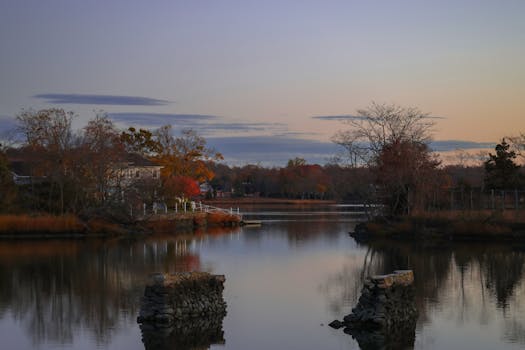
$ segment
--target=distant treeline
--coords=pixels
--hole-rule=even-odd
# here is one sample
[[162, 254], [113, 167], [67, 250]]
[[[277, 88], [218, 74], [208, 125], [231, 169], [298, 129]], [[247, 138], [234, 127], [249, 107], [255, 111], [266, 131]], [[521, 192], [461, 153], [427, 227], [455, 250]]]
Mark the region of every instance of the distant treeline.
[[[208, 194], [214, 196], [228, 196], [237, 197], [254, 196], [276, 198], [299, 199], [328, 199], [346, 202], [351, 202], [369, 199], [370, 188], [374, 183], [374, 171], [369, 167], [349, 167], [336, 164], [319, 165], [315, 164], [307, 164], [300, 157], [289, 161], [286, 167], [265, 167], [257, 165], [229, 166], [219, 163], [209, 165], [215, 174], [214, 178], [210, 183], [214, 193]], [[486, 185], [486, 171], [484, 166], [466, 166], [457, 164], [441, 167], [438, 171], [442, 180], [443, 187], [433, 189], [441, 192], [478, 190], [476, 191], [489, 191], [493, 189]], [[514, 190], [514, 187], [510, 188], [506, 190]], [[523, 169], [519, 171], [524, 174]]]

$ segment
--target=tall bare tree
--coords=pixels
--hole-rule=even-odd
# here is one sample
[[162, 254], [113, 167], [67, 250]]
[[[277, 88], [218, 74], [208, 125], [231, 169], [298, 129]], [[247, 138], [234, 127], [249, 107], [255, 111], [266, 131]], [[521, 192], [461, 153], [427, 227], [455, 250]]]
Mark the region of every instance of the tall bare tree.
[[64, 213], [64, 189], [66, 182], [71, 159], [70, 158], [73, 141], [72, 121], [75, 116], [74, 112], [67, 112], [62, 109], [54, 108], [36, 111], [30, 110], [25, 110], [18, 114], [16, 118], [18, 125], [18, 130], [24, 135], [26, 145], [34, 152], [40, 152], [42, 156], [39, 166], [43, 168], [46, 175], [50, 179], [51, 183], [57, 186], [59, 190], [59, 209], [60, 213]]
[[434, 124], [429, 114], [421, 112], [419, 109], [411, 107], [407, 108], [398, 106], [393, 104], [380, 104], [373, 102], [367, 108], [358, 110], [357, 115], [347, 120], [348, 129], [337, 132], [333, 138], [333, 142], [342, 146], [348, 151], [348, 155], [354, 158], [354, 163], [365, 163], [374, 162], [386, 146], [395, 142], [428, 143], [431, 139], [431, 130]]
[[109, 191], [110, 187], [117, 187], [119, 174], [119, 167], [125, 160], [125, 152], [124, 145], [121, 140], [121, 135], [119, 131], [105, 113], [98, 113], [94, 119], [90, 120], [83, 130], [82, 147], [82, 152], [84, 155], [84, 164], [85, 174], [92, 186], [96, 201], [100, 204], [104, 204], [108, 199]]
[[383, 193], [382, 197], [391, 214], [395, 215], [409, 212], [414, 203], [421, 202], [414, 197], [420, 195], [426, 180], [433, 178], [428, 174], [436, 169], [439, 164], [438, 159], [431, 154], [428, 144], [431, 139], [431, 131], [434, 124], [428, 113], [423, 113], [417, 108], [407, 108], [389, 104], [381, 104], [373, 103], [366, 108], [358, 110], [358, 115], [347, 121], [348, 129], [340, 131], [334, 136], [333, 141], [345, 148], [352, 164], [370, 167], [375, 175], [375, 183]]

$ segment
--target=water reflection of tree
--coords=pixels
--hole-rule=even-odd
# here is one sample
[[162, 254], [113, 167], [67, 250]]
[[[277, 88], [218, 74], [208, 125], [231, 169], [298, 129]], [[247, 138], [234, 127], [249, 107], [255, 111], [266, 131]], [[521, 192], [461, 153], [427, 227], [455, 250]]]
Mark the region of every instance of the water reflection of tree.
[[[524, 292], [523, 269], [525, 262], [525, 253], [509, 245], [465, 244], [456, 244], [445, 242], [430, 244], [389, 241], [380, 240], [366, 243], [367, 251], [358, 264], [355, 257], [350, 255], [349, 260], [338, 274], [329, 277], [322, 287], [326, 292], [331, 310], [339, 312], [335, 315], [341, 317], [341, 309], [346, 313], [350, 313], [350, 308], [357, 302], [364, 277], [369, 275], [389, 273], [397, 269], [413, 269], [415, 274], [416, 302], [420, 313], [419, 322], [420, 328], [431, 321], [433, 313], [445, 307], [450, 307], [451, 312], [456, 315], [459, 324], [469, 320], [479, 320], [480, 324], [486, 324], [494, 318], [494, 313], [499, 310], [504, 319], [502, 326], [504, 332], [503, 337], [511, 341], [525, 342], [525, 319], [522, 315], [525, 311], [521, 299], [514, 296]], [[340, 294], [334, 294], [332, 290], [338, 290]]]
[[270, 223], [265, 223], [260, 230], [263, 230], [264, 234], [251, 234], [251, 228], [247, 228], [243, 229], [245, 234], [244, 238], [249, 241], [256, 242], [268, 237], [286, 237], [290, 246], [295, 247], [303, 246], [308, 243], [318, 240], [322, 240], [324, 242], [336, 242], [340, 237], [340, 231], [348, 231], [348, 225], [334, 222], [334, 223], [319, 221], [284, 221], [274, 226]]
[[487, 286], [497, 298], [498, 307], [505, 308], [508, 306], [508, 299], [512, 296], [516, 286], [523, 279], [523, 266], [525, 262], [525, 254], [521, 252], [512, 251], [514, 252], [502, 252], [483, 255], [483, 261], [479, 260], [483, 267], [486, 275]]
[[71, 342], [80, 329], [86, 329], [90, 331], [97, 343], [107, 343], [113, 334], [125, 325], [134, 324], [138, 310], [139, 301], [144, 289], [144, 284], [149, 274], [156, 271], [169, 272], [195, 270], [200, 269], [200, 260], [190, 247], [193, 241], [181, 239], [150, 238], [146, 240], [107, 240], [73, 241], [1, 242], [0, 247], [0, 312], [10, 312], [18, 322], [22, 323], [36, 344], [47, 341]]

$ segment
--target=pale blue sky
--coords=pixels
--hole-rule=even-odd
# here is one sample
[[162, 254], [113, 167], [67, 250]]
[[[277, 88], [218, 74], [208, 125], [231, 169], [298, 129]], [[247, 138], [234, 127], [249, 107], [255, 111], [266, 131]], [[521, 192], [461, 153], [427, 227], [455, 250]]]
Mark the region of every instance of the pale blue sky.
[[175, 126], [193, 126], [208, 137], [239, 137], [292, 138], [325, 142], [342, 126], [339, 122], [311, 117], [349, 115], [373, 101], [413, 106], [438, 117], [435, 139], [493, 142], [506, 135], [525, 132], [525, 0], [392, 1], [284, 1], [215, 0], [157, 1], [3, 0], [0, 4], [0, 127], [23, 108], [61, 107], [78, 112], [78, 127], [93, 116], [93, 110], [103, 109], [114, 115], [122, 126], [137, 122], [137, 115], [145, 126], [173, 122]]

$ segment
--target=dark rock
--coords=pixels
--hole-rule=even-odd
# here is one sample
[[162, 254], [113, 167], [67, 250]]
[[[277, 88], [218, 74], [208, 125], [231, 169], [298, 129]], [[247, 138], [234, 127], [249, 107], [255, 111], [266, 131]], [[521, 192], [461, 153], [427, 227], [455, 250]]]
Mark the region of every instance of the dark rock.
[[351, 335], [358, 341], [361, 349], [393, 349], [410, 347], [414, 343], [416, 322], [418, 313], [415, 304], [415, 294], [413, 288], [413, 273], [409, 270], [402, 270], [389, 275], [378, 275], [368, 279], [364, 284], [362, 292], [357, 305], [353, 308], [351, 314], [344, 316], [344, 322], [335, 324], [345, 326], [344, 332]]
[[335, 320], [328, 324], [329, 326], [335, 329], [338, 329], [344, 327], [345, 325], [344, 323], [338, 320]]

